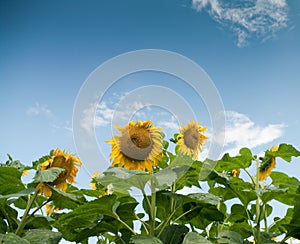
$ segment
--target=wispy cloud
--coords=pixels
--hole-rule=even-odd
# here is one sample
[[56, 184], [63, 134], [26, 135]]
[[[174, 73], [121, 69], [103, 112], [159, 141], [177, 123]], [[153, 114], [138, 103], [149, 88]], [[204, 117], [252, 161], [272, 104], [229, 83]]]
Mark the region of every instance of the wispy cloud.
[[288, 6], [286, 0], [239, 0], [235, 1], [215, 0], [192, 0], [192, 7], [197, 11], [207, 10], [210, 16], [216, 21], [221, 24], [229, 27], [237, 36], [237, 45], [240, 47], [247, 45], [250, 37], [254, 35], [264, 41], [269, 38], [274, 37], [276, 32], [281, 29], [287, 27], [288, 21]]
[[148, 105], [140, 102], [134, 102], [129, 105], [127, 104], [123, 106], [116, 107], [116, 105], [107, 104], [105, 101], [101, 103], [95, 103], [90, 105], [90, 107], [83, 111], [83, 118], [81, 122], [81, 127], [87, 131], [88, 133], [92, 133], [95, 127], [103, 127], [111, 124], [114, 120], [121, 124], [122, 123], [127, 123], [129, 118], [130, 118], [134, 115], [135, 117], [139, 117], [143, 116], [143, 112], [140, 111], [141, 109], [146, 107], [149, 111]]
[[158, 122], [158, 126], [164, 128], [164, 129], [168, 129], [172, 130], [177, 131], [180, 126], [179, 127], [178, 121], [175, 116], [170, 116], [172, 117], [168, 120], [163, 120]]
[[53, 119], [55, 117], [51, 110], [49, 109], [47, 105], [42, 105], [37, 102], [36, 102], [34, 106], [30, 106], [26, 111], [26, 114], [32, 116], [44, 116], [48, 118]]
[[238, 150], [243, 147], [254, 148], [263, 145], [267, 144], [281, 137], [286, 126], [283, 124], [269, 124], [265, 126], [261, 126], [254, 123], [250, 118], [243, 114], [233, 111], [226, 111], [226, 121], [225, 144], [225, 150], [233, 155], [238, 153]]

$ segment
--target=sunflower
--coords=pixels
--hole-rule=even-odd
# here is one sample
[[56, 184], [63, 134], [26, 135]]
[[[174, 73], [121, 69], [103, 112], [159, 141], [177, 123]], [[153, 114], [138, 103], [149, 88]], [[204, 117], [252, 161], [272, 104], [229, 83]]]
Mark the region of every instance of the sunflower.
[[[264, 162], [262, 164], [259, 169], [259, 174], [258, 176], [259, 180], [266, 180], [266, 178], [270, 175], [273, 168], [275, 168], [276, 164], [275, 157], [273, 156], [268, 156], [264, 158]], [[271, 148], [271, 152], [275, 152], [278, 151], [279, 146], [278, 145]]]
[[52, 186], [65, 192], [67, 188], [67, 182], [71, 184], [75, 183], [75, 179], [74, 179], [78, 171], [77, 167], [81, 166], [81, 162], [79, 158], [73, 155], [68, 153], [64, 153], [61, 149], [57, 148], [57, 149], [53, 151], [52, 156], [51, 158], [44, 162], [40, 164], [40, 170], [44, 170], [48, 169], [52, 167], [57, 167], [62, 168], [65, 170], [52, 182], [46, 182], [48, 183], [41, 182], [37, 187], [39, 193], [44, 195], [49, 198], [52, 194], [50, 187], [48, 185]]
[[155, 127], [153, 122], [150, 120], [145, 121], [137, 121], [135, 124], [132, 120], [125, 127], [117, 126], [115, 127], [122, 133], [114, 136], [111, 140], [105, 141], [112, 145], [112, 150], [110, 155], [110, 159], [113, 166], [123, 167], [130, 170], [143, 170], [152, 173], [152, 167], [157, 165], [157, 161], [161, 159], [162, 155], [162, 133], [160, 132], [162, 128]]
[[208, 139], [207, 137], [203, 135], [203, 132], [205, 132], [207, 128], [205, 127], [200, 126], [201, 122], [190, 121], [186, 126], [182, 126], [182, 128], [179, 128], [180, 133], [177, 137], [177, 143], [179, 152], [180, 152], [186, 155], [189, 155], [191, 158], [196, 159], [198, 158], [198, 151], [202, 151], [202, 147], [204, 143], [204, 141]]
[[231, 176], [238, 178], [240, 174], [240, 168], [239, 168], [232, 170], [231, 174], [233, 175]]

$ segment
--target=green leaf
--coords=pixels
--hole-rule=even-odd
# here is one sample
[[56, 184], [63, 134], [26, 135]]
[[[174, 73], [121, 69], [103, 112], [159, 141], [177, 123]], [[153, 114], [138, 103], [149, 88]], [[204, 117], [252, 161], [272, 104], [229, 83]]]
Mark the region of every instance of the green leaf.
[[61, 233], [48, 230], [40, 229], [34, 229], [26, 232], [26, 234], [24, 237], [25, 240], [32, 244], [56, 244], [60, 241], [62, 236]]
[[270, 176], [272, 179], [272, 184], [277, 187], [283, 189], [289, 189], [285, 192], [280, 194], [277, 194], [273, 197], [278, 201], [288, 205], [293, 206], [295, 203], [297, 188], [300, 187], [300, 183], [298, 179], [294, 177], [290, 177], [285, 174], [281, 172], [272, 172]]
[[294, 207], [293, 216], [289, 224], [285, 225], [286, 229], [287, 227], [288, 232], [287, 236], [290, 236], [295, 238], [300, 239], [300, 186], [297, 191], [298, 196], [297, 196], [295, 205]]
[[170, 186], [175, 182], [177, 178], [177, 174], [171, 169], [169, 168], [165, 168], [167, 169], [163, 169], [154, 174], [153, 174], [155, 181], [157, 185], [155, 186], [162, 190]]
[[17, 193], [5, 195], [0, 195], [0, 199], [18, 198], [24, 196], [26, 196], [34, 192], [35, 190], [35, 188], [27, 188], [29, 189], [25, 189]]
[[120, 202], [116, 200], [116, 195], [109, 195], [86, 203], [77, 207], [73, 211], [66, 214], [60, 215], [54, 225], [62, 234], [66, 240], [79, 242], [91, 236], [95, 236], [102, 232], [111, 232], [116, 233], [120, 225], [116, 220], [118, 217], [115, 212]]
[[234, 177], [233, 176], [230, 180], [230, 184], [227, 187], [232, 190], [232, 191], [241, 201], [246, 207], [250, 201], [256, 200], [257, 196], [255, 192], [254, 187], [251, 183], [243, 181], [242, 179]]
[[0, 167], [0, 195], [4, 195], [13, 194], [19, 192], [25, 188], [21, 180], [21, 172], [19, 172], [19, 170], [13, 167]]
[[224, 202], [226, 201], [237, 197], [235, 193], [234, 195], [234, 192], [227, 187], [220, 186], [218, 187], [211, 188], [209, 189], [209, 193], [210, 193], [214, 195], [222, 198]]
[[286, 225], [290, 223], [293, 217], [293, 210], [292, 208], [288, 208], [285, 215], [283, 218], [276, 217], [275, 216], [274, 221], [270, 229], [269, 230], [270, 232], [275, 234], [276, 235], [281, 235], [283, 233], [287, 233], [288, 229], [287, 231]]
[[231, 206], [231, 212], [227, 220], [227, 221], [232, 223], [239, 222], [247, 221], [248, 220], [248, 216], [246, 211], [243, 205], [237, 204], [235, 204]]
[[176, 181], [176, 190], [179, 190], [185, 187], [189, 187], [196, 186], [200, 188], [199, 179], [200, 181], [200, 172], [202, 168], [203, 163], [199, 161], [195, 161], [191, 164], [193, 165], [186, 165], [174, 167], [172, 168], [177, 174], [178, 178]]
[[10, 233], [6, 234], [0, 234], [0, 243], [9, 244], [31, 244], [30, 242], [24, 239], [13, 233]]
[[115, 168], [109, 168], [107, 171], [103, 172], [104, 176], [96, 179], [97, 180], [104, 186], [111, 184], [113, 185], [113, 189], [115, 193], [127, 194], [131, 187], [136, 187], [139, 189], [144, 189], [146, 183], [147, 183], [151, 176], [149, 173], [143, 171], [133, 170], [128, 170], [124, 168], [114, 167]]
[[49, 200], [51, 200], [53, 201], [53, 205], [57, 208], [63, 209], [65, 208], [70, 209], [74, 209], [78, 206], [86, 202], [86, 199], [81, 195], [75, 195], [68, 193], [63, 192], [59, 190], [54, 187], [48, 186], [51, 188], [52, 194]]
[[232, 224], [229, 228], [229, 230], [239, 233], [242, 237], [244, 239], [245, 239], [253, 235], [252, 228], [253, 227], [246, 222], [240, 222]]
[[34, 178], [35, 180], [35, 182], [52, 182], [58, 178], [61, 173], [65, 171], [65, 169], [57, 167], [51, 167], [51, 168], [44, 170], [38, 170]]
[[52, 228], [50, 222], [52, 222], [55, 220], [51, 218], [47, 216], [47, 217], [39, 215], [34, 215], [36, 216], [31, 217], [27, 223], [24, 229], [48, 229], [50, 230]]
[[169, 225], [171, 226], [167, 226], [162, 233], [160, 238], [163, 243], [181, 244], [183, 240], [185, 235], [189, 232], [189, 229], [184, 225]]
[[136, 244], [163, 244], [163, 242], [159, 239], [155, 237], [139, 235], [135, 235], [137, 236], [133, 236], [131, 240], [131, 243]]
[[276, 186], [265, 186], [265, 187], [258, 190], [258, 192], [257, 192], [263, 202], [266, 203], [271, 200], [276, 199], [274, 198], [280, 194], [285, 194], [287, 192], [288, 188], [283, 188], [283, 189]]
[[265, 155], [267, 156], [268, 155], [275, 157], [279, 157], [288, 162], [290, 162], [292, 156], [296, 157], [300, 156], [300, 151], [299, 151], [291, 145], [287, 144], [280, 144], [278, 150], [274, 152], [270, 151], [271, 150], [266, 151]]
[[181, 244], [211, 244], [213, 243], [209, 241], [199, 234], [194, 232], [189, 232], [185, 237], [183, 243]]
[[218, 236], [218, 243], [223, 244], [227, 243], [230, 244], [243, 244], [243, 239], [241, 235], [239, 233], [232, 231], [224, 230], [226, 231], [221, 231]]
[[221, 160], [218, 161], [215, 169], [220, 172], [224, 171], [230, 171], [230, 172], [235, 169], [242, 168], [247, 168], [251, 166], [252, 161], [253, 157], [251, 151], [247, 148], [242, 148], [240, 151], [240, 155], [238, 156], [232, 157], [227, 153], [223, 156]]

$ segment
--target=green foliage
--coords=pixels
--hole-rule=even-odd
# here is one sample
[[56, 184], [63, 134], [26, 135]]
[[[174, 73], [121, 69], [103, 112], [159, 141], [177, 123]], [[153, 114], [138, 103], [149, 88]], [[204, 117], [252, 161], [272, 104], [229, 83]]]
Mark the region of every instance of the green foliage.
[[[267, 150], [261, 159], [247, 148], [242, 148], [237, 156], [226, 154], [219, 160], [215, 161], [207, 159], [202, 162], [191, 158], [178, 152], [178, 147], [174, 154], [168, 151], [169, 142], [163, 141], [163, 156], [152, 174], [143, 171], [112, 167], [93, 179], [97, 189], [79, 189], [69, 184], [65, 193], [52, 184], [65, 170], [53, 167], [42, 171], [39, 165], [52, 157], [51, 153], [32, 163], [32, 167], [24, 165], [9, 155], [6, 163], [0, 165], [0, 243], [53, 244], [65, 240], [79, 243], [89, 243], [89, 237], [98, 237], [98, 243], [111, 243], [158, 244], [162, 243], [179, 244], [194, 244], [249, 243], [252, 239], [257, 243], [277, 243], [271, 238], [276, 237], [281, 244], [292, 237], [300, 239], [300, 181], [281, 172], [272, 171], [268, 181], [261, 182], [255, 175], [250, 174], [253, 168], [260, 169], [269, 160], [280, 158], [290, 163], [293, 157], [300, 157], [300, 152], [291, 145], [280, 144], [277, 151]], [[275, 200], [288, 207], [285, 216], [276, 216], [273, 204]], [[25, 169], [35, 171], [35, 176], [29, 184], [23, 183], [22, 173]], [[38, 183], [44, 183], [51, 191], [51, 197], [42, 196], [37, 188]], [[232, 171], [239, 169], [245, 173], [240, 177], [234, 177]], [[51, 204], [53, 211], [46, 215], [44, 205]], [[139, 190], [139, 195], [131, 195], [133, 187]], [[177, 142], [177, 135], [170, 141]], [[190, 193], [183, 194], [187, 188]], [[274, 220], [270, 221], [271, 215]]]

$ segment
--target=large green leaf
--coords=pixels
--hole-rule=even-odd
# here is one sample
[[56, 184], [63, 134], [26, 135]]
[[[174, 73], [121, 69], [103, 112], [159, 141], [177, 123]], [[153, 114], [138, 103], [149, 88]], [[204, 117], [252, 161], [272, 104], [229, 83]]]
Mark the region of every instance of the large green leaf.
[[226, 231], [221, 231], [218, 236], [218, 243], [223, 244], [227, 243], [230, 244], [243, 244], [243, 239], [241, 235], [237, 232], [225, 230]]
[[135, 235], [137, 236], [133, 236], [131, 240], [131, 243], [136, 244], [163, 244], [163, 242], [159, 239], [155, 237], [140, 235]]
[[293, 217], [293, 212], [294, 212], [292, 208], [288, 208], [285, 215], [283, 218], [275, 217], [272, 225], [271, 226], [269, 230], [270, 232], [276, 234], [274, 235], [279, 235], [283, 233], [287, 233], [288, 230], [287, 229], [286, 225], [290, 223]]
[[0, 243], [9, 244], [17, 243], [18, 244], [31, 244], [30, 242], [25, 239], [24, 239], [13, 233], [9, 233], [7, 234], [0, 234]]
[[233, 204], [231, 207], [230, 215], [228, 216], [227, 221], [233, 223], [247, 221], [248, 219], [248, 215], [243, 205], [239, 204]]
[[34, 178], [35, 180], [35, 182], [52, 182], [59, 177], [60, 174], [65, 171], [65, 169], [57, 167], [51, 167], [51, 168], [44, 170], [38, 170]]
[[275, 186], [265, 186], [265, 187], [258, 190], [257, 192], [263, 202], [266, 203], [274, 199], [279, 195], [283, 195], [287, 193], [288, 188], [282, 188]]
[[270, 176], [272, 179], [272, 184], [277, 187], [283, 189], [287, 189], [287, 191], [283, 193], [275, 194], [274, 199], [288, 205], [292, 206], [295, 204], [296, 194], [297, 189], [300, 185], [300, 183], [298, 179], [294, 177], [290, 177], [285, 174], [281, 172], [272, 172]]
[[288, 231], [288, 233], [287, 235], [295, 238], [300, 239], [300, 186], [297, 191], [296, 204], [295, 202], [294, 208], [293, 215], [291, 220], [289, 224], [285, 225]]
[[0, 167], [0, 195], [5, 195], [17, 193], [24, 189], [26, 189], [25, 188], [21, 180], [21, 174], [22, 174], [17, 168], [11, 167]]
[[286, 161], [289, 162], [291, 161], [291, 157], [293, 156], [296, 157], [300, 156], [300, 151], [299, 151], [291, 145], [287, 144], [280, 144], [278, 150], [274, 152], [273, 152], [270, 150], [266, 151], [265, 155], [268, 156], [268, 155], [274, 157], [280, 157]]
[[250, 226], [246, 221], [242, 222], [238, 222], [231, 225], [230, 224], [229, 230], [239, 233], [242, 237], [244, 239], [245, 239], [253, 235], [252, 228], [251, 224]]
[[68, 193], [63, 192], [55, 188], [50, 186], [51, 188], [52, 194], [49, 200], [52, 200], [55, 207], [62, 209], [66, 208], [69, 209], [73, 209], [82, 204], [86, 202], [86, 199], [81, 195], [75, 195]]
[[194, 232], [189, 232], [185, 237], [183, 243], [181, 244], [211, 244], [213, 243], [209, 241], [199, 234]]
[[165, 228], [160, 237], [161, 241], [164, 243], [181, 244], [183, 240], [185, 235], [189, 232], [189, 229], [184, 225], [170, 225]]
[[60, 241], [62, 236], [61, 233], [48, 230], [40, 229], [34, 229], [26, 232], [26, 234], [24, 237], [25, 240], [32, 244], [56, 244]]
[[243, 181], [242, 179], [234, 177], [233, 176], [230, 180], [230, 182], [227, 186], [241, 201], [246, 207], [250, 201], [256, 200], [257, 196], [255, 192], [254, 187], [251, 183]]
[[220, 221], [224, 220], [224, 215], [218, 208], [222, 200], [218, 197], [208, 193], [196, 193], [194, 194], [190, 194], [186, 196], [180, 196], [182, 204], [175, 213], [174, 218], [179, 218], [177, 217], [182, 216], [178, 222], [182, 224], [192, 224], [196, 227], [202, 229], [206, 228], [212, 221]]
[[242, 148], [240, 151], [239, 156], [232, 157], [227, 153], [223, 156], [221, 160], [218, 161], [215, 169], [220, 172], [224, 171], [230, 171], [230, 172], [235, 169], [242, 168], [247, 168], [251, 166], [252, 161], [253, 157], [251, 151], [247, 148]]
[[195, 186], [200, 188], [199, 179], [200, 181], [200, 172], [202, 168], [203, 163], [199, 161], [195, 161], [190, 165], [184, 165], [171, 168], [177, 173], [178, 177], [178, 178], [176, 181], [176, 190], [179, 190], [183, 188], [184, 187], [190, 187]]
[[113, 184], [113, 189], [115, 193], [127, 194], [128, 196], [128, 192], [132, 187], [136, 187], [139, 189], [144, 189], [145, 185], [151, 177], [152, 176], [148, 173], [143, 171], [132, 170], [128, 170], [124, 168], [115, 167], [113, 168], [109, 168], [107, 171], [103, 172], [104, 176], [96, 180], [100, 182], [100, 184], [104, 186], [108, 186], [109, 184]]
[[118, 231], [120, 223], [115, 220], [119, 218], [116, 213], [117, 207], [119, 206], [120, 202], [116, 199], [116, 195], [109, 195], [86, 203], [77, 207], [73, 211], [66, 214], [60, 215], [54, 225], [62, 234], [64, 238], [70, 241], [75, 241], [79, 242], [91, 236], [95, 236], [102, 232], [112, 232], [114, 233]]
[[53, 219], [52, 218], [38, 215], [34, 215], [36, 216], [31, 217], [27, 223], [24, 229], [48, 229], [50, 230], [52, 228], [50, 222], [50, 221], [52, 222], [55, 220]]
[[35, 190], [35, 188], [28, 188], [26, 189], [20, 191], [20, 192], [12, 194], [4, 195], [0, 195], [0, 199], [18, 198], [24, 196], [26, 196], [34, 192]]
[[235, 198], [237, 198], [237, 196], [230, 188], [222, 186], [217, 186], [219, 187], [214, 187], [209, 189], [209, 193], [210, 193], [216, 196], [221, 197], [223, 201], [225, 201]]
[[168, 168], [167, 168], [159, 171], [153, 175], [156, 183], [156, 187], [162, 190], [165, 189], [173, 184], [174, 184], [177, 179], [177, 175], [172, 169]]

